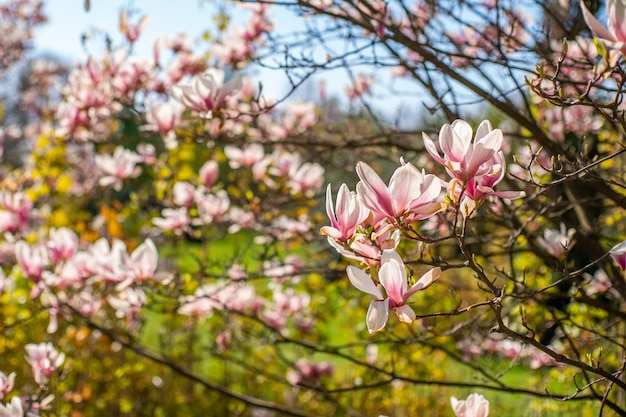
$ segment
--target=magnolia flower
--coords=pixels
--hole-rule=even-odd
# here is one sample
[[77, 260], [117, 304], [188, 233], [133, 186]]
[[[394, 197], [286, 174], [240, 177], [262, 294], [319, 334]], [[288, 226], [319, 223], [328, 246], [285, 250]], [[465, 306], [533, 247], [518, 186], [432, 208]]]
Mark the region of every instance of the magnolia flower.
[[489, 402], [480, 394], [473, 393], [468, 396], [466, 400], [457, 400], [454, 396], [450, 399], [452, 407], [456, 417], [488, 417], [489, 413]]
[[50, 231], [50, 239], [47, 243], [48, 253], [52, 262], [57, 263], [71, 258], [77, 250], [78, 244], [78, 238], [75, 232], [65, 227], [58, 228], [60, 229], [52, 228]]
[[224, 147], [224, 152], [229, 161], [229, 165], [234, 169], [242, 167], [250, 167], [263, 158], [265, 154], [262, 144], [257, 143], [253, 143], [241, 148], [229, 145]]
[[431, 174], [421, 172], [411, 164], [407, 163], [396, 169], [390, 180], [388, 187], [371, 167], [363, 162], [359, 162], [356, 168], [357, 174], [361, 180], [357, 185], [356, 190], [364, 205], [373, 211], [386, 217], [393, 222], [409, 213], [409, 221], [425, 219], [444, 209], [444, 205], [435, 201], [439, 196], [441, 189], [441, 184], [438, 178]]
[[482, 175], [469, 179], [465, 184], [458, 179], [454, 179], [448, 183], [447, 189], [449, 197], [455, 202], [461, 201], [462, 214], [466, 217], [471, 217], [482, 201], [488, 197], [497, 197], [510, 200], [524, 197], [526, 195], [524, 191], [495, 191], [495, 186], [504, 179], [505, 174], [504, 157], [501, 151], [495, 154], [489, 162], [491, 167], [490, 171]]
[[606, 5], [606, 9], [608, 24], [608, 29], [598, 21], [586, 6], [583, 0], [580, 1], [584, 19], [587, 25], [596, 37], [600, 39], [610, 47], [620, 50], [621, 54], [626, 54], [626, 3], [622, 0], [607, 0]]
[[622, 271], [626, 270], [626, 240], [617, 245], [610, 249], [609, 253], [622, 270]]
[[111, 185], [117, 191], [122, 190], [122, 181], [127, 178], [136, 178], [141, 172], [141, 168], [135, 165], [142, 159], [137, 154], [118, 145], [113, 155], [97, 155], [93, 158], [96, 164], [104, 174], [99, 180], [99, 184], [104, 187]]
[[[384, 328], [388, 320], [389, 310], [393, 310], [400, 321], [410, 324], [416, 319], [416, 312], [406, 303], [409, 297], [416, 292], [427, 288], [441, 276], [441, 269], [437, 267], [428, 271], [410, 288], [408, 288], [407, 275], [404, 263], [399, 255], [394, 249], [383, 250], [378, 278], [381, 284], [376, 284], [370, 276], [358, 268], [349, 265], [347, 272], [350, 282], [358, 289], [375, 297], [371, 302], [366, 317], [367, 326], [370, 333], [378, 332]], [[383, 294], [384, 288], [387, 298]]]
[[195, 188], [191, 183], [185, 181], [181, 181], [174, 184], [173, 189], [173, 199], [174, 203], [178, 206], [189, 208], [193, 203], [194, 198]]
[[444, 155], [440, 155], [433, 141], [427, 134], [423, 133], [424, 144], [427, 151], [436, 161], [444, 166], [451, 177], [465, 182], [477, 176], [488, 173], [492, 169], [491, 162], [495, 154], [500, 151], [503, 140], [502, 130], [498, 129], [493, 129], [489, 121], [483, 121], [479, 126], [473, 139], [473, 129], [466, 121], [457, 120], [450, 124], [445, 124], [441, 129], [439, 135], [439, 144]]
[[217, 179], [219, 172], [219, 167], [217, 162], [213, 160], [209, 160], [200, 168], [199, 173], [200, 178], [205, 187], [210, 188], [214, 185]]
[[26, 360], [32, 368], [34, 380], [39, 385], [45, 385], [48, 381], [49, 377], [53, 375], [56, 370], [63, 364], [65, 357], [65, 353], [60, 353], [55, 349], [51, 343], [43, 343], [39, 344], [28, 344], [25, 348], [27, 353]]
[[182, 234], [188, 227], [190, 223], [189, 213], [185, 207], [181, 207], [177, 209], [166, 208], [161, 211], [162, 217], [153, 218], [152, 223], [159, 228], [163, 230], [173, 230], [177, 234]]
[[181, 104], [177, 102], [169, 101], [160, 103], [148, 104], [146, 107], [146, 122], [148, 123], [145, 127], [145, 129], [155, 130], [164, 135], [167, 134], [179, 126], [181, 122], [181, 115], [183, 108]]
[[157, 268], [158, 262], [158, 252], [155, 245], [151, 239], [146, 239], [143, 243], [136, 248], [130, 256], [129, 261], [130, 269], [131, 269], [136, 280], [146, 280], [153, 277]]
[[15, 245], [15, 255], [17, 260], [25, 275], [30, 278], [37, 284], [41, 279], [42, 274], [49, 261], [46, 247], [42, 245], [31, 246], [24, 241], [18, 241]]
[[8, 376], [0, 371], [0, 400], [5, 398], [8, 393], [13, 389], [15, 380], [16, 374], [15, 372], [11, 372]]
[[358, 226], [365, 221], [369, 214], [369, 210], [362, 204], [356, 193], [350, 191], [346, 184], [342, 184], [337, 194], [337, 199], [335, 209], [333, 209], [332, 191], [330, 183], [327, 187], [326, 198], [326, 211], [332, 225], [322, 227], [320, 233], [343, 242], [350, 240], [354, 235]]
[[181, 83], [173, 88], [173, 92], [177, 99], [183, 103], [188, 109], [195, 111], [208, 118], [213, 117], [213, 112], [223, 107], [227, 99], [237, 93], [241, 86], [241, 77], [235, 76], [224, 85], [224, 70], [212, 68], [201, 74], [196, 76], [188, 83]]
[[19, 396], [14, 396], [10, 402], [5, 405], [0, 404], [0, 417], [24, 417], [24, 410], [22, 400]]
[[324, 180], [324, 169], [320, 164], [307, 162], [302, 165], [291, 174], [287, 184], [289, 186], [291, 194], [303, 193], [308, 196], [312, 196], [313, 190], [319, 189], [322, 185]]
[[126, 38], [131, 43], [136, 41], [141, 33], [143, 31], [150, 21], [150, 17], [146, 16], [142, 17], [139, 22], [135, 25], [131, 24], [129, 20], [128, 12], [125, 10], [121, 10], [119, 17], [119, 27], [120, 31]]
[[557, 258], [560, 258], [565, 255], [566, 251], [574, 245], [573, 238], [576, 230], [572, 228], [566, 230], [566, 226], [562, 223], [560, 225], [560, 230], [546, 229], [544, 232], [544, 237], [537, 237], [537, 243], [545, 249], [553, 256]]

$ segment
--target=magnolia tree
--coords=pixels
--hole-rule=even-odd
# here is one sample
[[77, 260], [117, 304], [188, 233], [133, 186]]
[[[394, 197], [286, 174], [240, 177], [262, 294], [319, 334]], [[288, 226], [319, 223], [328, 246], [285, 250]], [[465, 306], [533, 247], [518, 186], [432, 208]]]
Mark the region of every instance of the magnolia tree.
[[[609, 0], [603, 5], [563, 1], [367, 1], [217, 3], [217, 28], [155, 39], [150, 57], [133, 52], [150, 18], [130, 9], [119, 12], [119, 32], [94, 48], [99, 51], [66, 69], [59, 64], [32, 59], [18, 101], [25, 117], [5, 117], [1, 137], [5, 152], [17, 140], [27, 144], [18, 164], [6, 156], [0, 174], [0, 292], [1, 314], [0, 415], [169, 415], [174, 413], [266, 416], [413, 415], [488, 416], [490, 408], [499, 415], [626, 415], [626, 281], [624, 170], [623, 47], [624, 4]], [[46, 13], [40, 1], [12, 0], [0, 8], [3, 30], [15, 37], [2, 50], [2, 69], [15, 65]], [[283, 74], [291, 88], [285, 97], [268, 97], [254, 72]], [[300, 85], [319, 82], [315, 101], [295, 100]]]

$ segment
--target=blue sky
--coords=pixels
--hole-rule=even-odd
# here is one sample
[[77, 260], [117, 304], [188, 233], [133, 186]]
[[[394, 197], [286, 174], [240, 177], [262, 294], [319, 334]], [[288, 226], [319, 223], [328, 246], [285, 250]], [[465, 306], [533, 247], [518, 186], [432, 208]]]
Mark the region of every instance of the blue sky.
[[183, 31], [192, 36], [199, 36], [204, 29], [208, 28], [212, 20], [213, 11], [209, 5], [198, 0], [189, 0], [169, 1], [159, 0], [155, 1], [143, 0], [130, 1], [116, 0], [91, 0], [91, 8], [88, 13], [83, 6], [85, 0], [45, 0], [45, 10], [51, 21], [38, 31], [36, 35], [36, 45], [39, 50], [55, 51], [62, 56], [75, 59], [79, 59], [84, 56], [80, 40], [81, 34], [90, 32], [92, 28], [107, 30], [113, 35], [118, 36], [117, 24], [119, 10], [130, 4], [140, 12], [132, 21], [137, 21], [139, 16], [146, 14], [150, 15], [152, 21], [138, 42], [138, 50], [141, 54], [150, 53], [153, 41], [158, 34], [175, 35]]
[[[81, 44], [81, 34], [91, 33], [93, 29], [107, 31], [118, 44], [122, 40], [117, 28], [120, 9], [128, 7], [139, 12], [130, 20], [136, 23], [140, 17], [146, 14], [151, 17], [150, 23], [135, 46], [135, 52], [140, 56], [151, 56], [154, 39], [159, 35], [174, 36], [184, 31], [193, 40], [199, 40], [203, 32], [214, 25], [215, 3], [204, 0], [91, 0], [91, 8], [88, 13], [84, 8], [84, 0], [44, 0], [46, 12], [51, 21], [35, 32], [35, 53], [52, 52], [70, 62], [85, 61], [86, 54]], [[289, 89], [286, 77], [279, 71], [260, 71], [253, 77], [258, 81], [262, 81], [264, 95], [275, 98], [281, 98]], [[325, 75], [328, 94], [345, 98], [345, 88], [349, 83], [349, 79], [345, 71], [334, 71]], [[270, 11], [274, 24], [283, 32], [289, 32], [295, 28], [302, 29], [300, 20], [288, 14], [278, 6]], [[384, 102], [385, 113], [391, 116], [400, 105], [400, 100], [387, 97], [383, 99], [377, 98], [378, 103]], [[310, 87], [304, 89], [306, 99], [317, 99], [317, 78]], [[90, 52], [98, 57], [103, 49], [101, 38], [90, 43]], [[240, 14], [233, 16], [235, 22], [244, 22], [248, 17], [235, 8]], [[417, 108], [422, 109], [417, 99], [414, 104]]]
[[[84, 59], [86, 55], [81, 43], [81, 35], [93, 33], [93, 29], [106, 31], [113, 36], [114, 41], [121, 41], [121, 36], [117, 28], [119, 11], [130, 4], [133, 9], [140, 12], [131, 19], [135, 22], [142, 16], [147, 14], [152, 19], [135, 46], [137, 54], [141, 56], [151, 56], [154, 39], [160, 35], [173, 36], [185, 31], [191, 39], [198, 40], [204, 31], [212, 26], [215, 10], [212, 4], [198, 0], [180, 0], [176, 1], [156, 0], [91, 0], [91, 8], [88, 13], [83, 6], [85, 0], [45, 0], [45, 10], [50, 19], [49, 23], [38, 29], [35, 35], [35, 53], [52, 52], [69, 61], [75, 62]], [[271, 77], [263, 77], [264, 90], [274, 96], [286, 91], [285, 80], [276, 74]], [[90, 52], [97, 57], [102, 49], [102, 41], [96, 40], [89, 44]]]

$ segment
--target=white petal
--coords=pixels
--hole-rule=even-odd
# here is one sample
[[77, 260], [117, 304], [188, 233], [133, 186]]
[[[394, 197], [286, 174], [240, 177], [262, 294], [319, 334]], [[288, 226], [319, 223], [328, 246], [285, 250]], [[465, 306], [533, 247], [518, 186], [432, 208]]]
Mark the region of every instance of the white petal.
[[381, 286], [376, 284], [372, 281], [371, 277], [363, 271], [356, 267], [352, 266], [348, 266], [347, 270], [347, 274], [349, 279], [353, 286], [361, 291], [371, 295], [378, 300], [382, 300], [384, 298], [382, 293]]
[[368, 309], [366, 318], [367, 326], [369, 333], [372, 334], [382, 330], [385, 326], [388, 320], [389, 311], [388, 310], [388, 300], [372, 300]]

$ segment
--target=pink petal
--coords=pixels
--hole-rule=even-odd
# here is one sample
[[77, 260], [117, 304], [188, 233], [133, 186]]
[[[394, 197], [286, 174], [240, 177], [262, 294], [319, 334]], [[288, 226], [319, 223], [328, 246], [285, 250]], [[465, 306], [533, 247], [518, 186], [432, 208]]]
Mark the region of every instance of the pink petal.
[[395, 250], [384, 250], [381, 259], [381, 263], [382, 265], [379, 272], [379, 279], [381, 284], [385, 289], [389, 298], [392, 300], [395, 305], [401, 305], [404, 301], [404, 294], [407, 289], [407, 275], [402, 260]]
[[449, 126], [449, 132], [444, 136], [445, 142], [442, 142], [440, 137], [440, 143], [444, 152], [448, 157], [448, 159], [455, 161], [462, 161], [470, 148], [473, 134], [470, 124], [463, 120], [458, 119], [453, 122], [452, 125], [444, 125], [441, 130], [443, 131], [446, 126]]
[[609, 32], [613, 34], [616, 40], [621, 42], [626, 41], [626, 18], [624, 8], [625, 6], [622, 0], [608, 0], [607, 5], [608, 26]]
[[491, 123], [487, 120], [482, 121], [477, 129], [475, 136], [475, 140], [479, 140], [484, 137], [493, 130]]
[[435, 145], [431, 138], [425, 133], [422, 133], [422, 136], [425, 148], [434, 160], [443, 165], [445, 164], [445, 162], [443, 158], [442, 158], [437, 150]]
[[334, 229], [338, 227], [334, 210], [333, 205], [331, 184], [328, 184], [326, 192], [326, 211], [329, 218]]
[[406, 213], [409, 207], [409, 202], [414, 199], [415, 195], [422, 187], [423, 180], [422, 176], [412, 164], [405, 164], [395, 171], [390, 181], [389, 188], [389, 192], [393, 205], [394, 215], [399, 217]]
[[442, 270], [438, 267], [436, 267], [431, 269], [427, 272], [408, 290], [404, 296], [404, 302], [414, 293], [418, 291], [423, 290], [427, 288], [438, 279], [441, 275]]
[[611, 41], [616, 42], [617, 40], [607, 29], [607, 28], [598, 21], [595, 17], [587, 8], [583, 0], [581, 0], [581, 6], [583, 14], [584, 19], [587, 25], [597, 38], [605, 39]]
[[356, 168], [357, 174], [361, 180], [357, 185], [357, 192], [362, 198], [364, 204], [372, 210], [384, 214], [389, 217], [393, 217], [393, 208], [388, 188], [379, 176], [370, 166], [363, 162], [358, 162]]
[[411, 324], [415, 321], [416, 317], [416, 313], [414, 311], [410, 306], [405, 304], [401, 306], [394, 308], [395, 313], [400, 321], [407, 324]]

